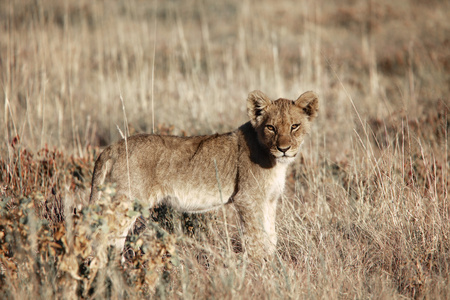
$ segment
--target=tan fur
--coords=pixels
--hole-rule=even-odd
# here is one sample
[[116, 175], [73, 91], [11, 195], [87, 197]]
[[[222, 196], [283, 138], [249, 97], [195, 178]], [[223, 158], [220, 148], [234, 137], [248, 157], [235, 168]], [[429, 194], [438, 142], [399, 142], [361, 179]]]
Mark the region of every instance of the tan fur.
[[[283, 99], [272, 101], [260, 91], [255, 91], [249, 94], [247, 101], [247, 110], [250, 121], [232, 132], [207, 136], [184, 137], [141, 134], [129, 137], [127, 141], [123, 140], [111, 145], [102, 152], [95, 164], [90, 202], [96, 202], [100, 196], [99, 186], [105, 182], [116, 183], [117, 194], [112, 201], [133, 201], [137, 198], [144, 206], [153, 207], [163, 201], [179, 210], [187, 212], [202, 212], [217, 208], [228, 203], [233, 203], [236, 207], [243, 226], [245, 237], [245, 246], [252, 256], [269, 255], [274, 252], [277, 240], [275, 228], [276, 204], [283, 191], [287, 167], [295, 158], [305, 137], [310, 132], [310, 123], [318, 112], [318, 96], [312, 92], [306, 92], [294, 101]], [[123, 233], [128, 231], [134, 220], [130, 220], [126, 227], [121, 229], [116, 244], [121, 250], [125, 239]]]

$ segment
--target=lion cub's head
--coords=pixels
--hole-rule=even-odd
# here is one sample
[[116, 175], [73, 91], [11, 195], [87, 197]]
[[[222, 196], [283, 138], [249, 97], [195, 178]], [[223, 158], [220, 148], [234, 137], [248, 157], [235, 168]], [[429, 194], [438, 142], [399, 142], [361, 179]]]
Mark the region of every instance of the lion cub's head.
[[281, 98], [273, 101], [260, 91], [254, 91], [249, 94], [247, 102], [247, 110], [250, 121], [257, 133], [260, 144], [268, 150], [275, 158], [277, 162], [286, 163], [293, 161], [298, 152], [306, 134], [310, 132], [310, 123], [316, 117], [318, 110], [318, 96], [313, 92], [309, 91], [304, 93], [295, 101]]

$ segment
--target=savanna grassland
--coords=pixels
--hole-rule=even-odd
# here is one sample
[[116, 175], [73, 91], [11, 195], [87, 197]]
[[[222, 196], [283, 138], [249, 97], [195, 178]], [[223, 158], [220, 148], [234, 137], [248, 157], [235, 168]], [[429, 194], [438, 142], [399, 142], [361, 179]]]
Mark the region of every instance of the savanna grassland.
[[[5, 299], [54, 298], [135, 298], [316, 299], [359, 299], [450, 298], [449, 110], [450, 68], [450, 2], [437, 0], [359, 1], [348, 0], [330, 1], [234, 1], [191, 0], [183, 1], [115, 1], [1, 0], [0, 5], [0, 83], [1, 87], [0, 150], [0, 296]], [[247, 121], [245, 100], [249, 91], [260, 89], [272, 98], [297, 98], [303, 91], [314, 90], [320, 97], [320, 113], [298, 159], [289, 172], [284, 196], [279, 203], [277, 219], [278, 243], [275, 259], [257, 263], [241, 252], [233, 207], [200, 215], [179, 214], [163, 207], [148, 212], [137, 203], [127, 215], [143, 214], [135, 234], [129, 237], [126, 263], [122, 265], [99, 235], [117, 222], [114, 212], [122, 208], [109, 205], [107, 199], [88, 206], [93, 163], [103, 147], [125, 135], [143, 132], [184, 135], [205, 134], [229, 131]], [[113, 187], [108, 187], [105, 198], [114, 193]]]

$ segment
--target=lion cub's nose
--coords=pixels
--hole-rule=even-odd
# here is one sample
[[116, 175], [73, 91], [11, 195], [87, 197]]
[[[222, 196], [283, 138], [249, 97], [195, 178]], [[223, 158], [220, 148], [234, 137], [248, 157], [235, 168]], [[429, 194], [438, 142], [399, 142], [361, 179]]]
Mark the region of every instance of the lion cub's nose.
[[291, 148], [291, 146], [285, 147], [284, 148], [277, 146], [277, 149], [281, 152], [285, 153], [287, 151]]

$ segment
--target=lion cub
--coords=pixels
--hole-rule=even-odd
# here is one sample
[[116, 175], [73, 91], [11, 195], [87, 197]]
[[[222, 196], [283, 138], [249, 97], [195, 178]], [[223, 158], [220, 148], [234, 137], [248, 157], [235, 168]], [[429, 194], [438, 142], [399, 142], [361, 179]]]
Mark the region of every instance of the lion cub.
[[[260, 91], [253, 91], [247, 97], [247, 112], [250, 120], [233, 132], [205, 136], [183, 137], [146, 134], [135, 135], [111, 145], [102, 152], [95, 163], [90, 200], [92, 204], [100, 198], [99, 186], [106, 182], [115, 183], [117, 192], [111, 201], [118, 201], [130, 207], [136, 198], [145, 206], [151, 208], [163, 202], [183, 212], [204, 212], [231, 203], [235, 205], [243, 227], [245, 249], [253, 256], [270, 256], [276, 249], [277, 238], [275, 228], [276, 210], [277, 202], [283, 192], [287, 167], [295, 159], [306, 136], [310, 130], [310, 123], [316, 117], [318, 110], [318, 96], [310, 91], [304, 93], [295, 101], [280, 98], [273, 101]], [[117, 250], [122, 250], [128, 232], [135, 220], [120, 216], [128, 221], [121, 222], [120, 231], [115, 233]]]

